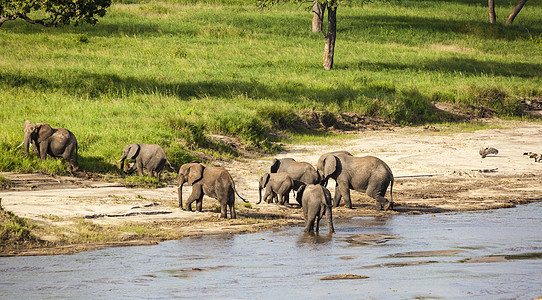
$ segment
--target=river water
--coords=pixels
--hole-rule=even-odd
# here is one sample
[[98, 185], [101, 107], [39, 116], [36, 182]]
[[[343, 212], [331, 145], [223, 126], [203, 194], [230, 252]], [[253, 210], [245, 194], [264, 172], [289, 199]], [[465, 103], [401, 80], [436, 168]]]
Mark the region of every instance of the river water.
[[[0, 299], [44, 299], [53, 298], [104, 299], [119, 298], [158, 299], [181, 298], [230, 299], [300, 299], [304, 298], [349, 299], [465, 299], [530, 299], [542, 296], [542, 202], [507, 209], [432, 215], [402, 215], [385, 218], [363, 217], [335, 221], [336, 234], [328, 236], [326, 221], [321, 222], [321, 235], [304, 234], [302, 226], [260, 233], [229, 236], [209, 236], [164, 242], [154, 246], [123, 247], [84, 252], [72, 255], [0, 258]], [[324, 280], [320, 278], [342, 274], [363, 275], [366, 279]]]

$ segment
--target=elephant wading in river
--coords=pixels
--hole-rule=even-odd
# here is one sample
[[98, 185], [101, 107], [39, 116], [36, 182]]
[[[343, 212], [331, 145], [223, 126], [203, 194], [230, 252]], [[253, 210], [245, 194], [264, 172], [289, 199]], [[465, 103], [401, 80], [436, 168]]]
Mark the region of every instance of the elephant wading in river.
[[288, 204], [289, 202], [289, 192], [293, 189], [294, 183], [291, 177], [286, 173], [282, 172], [280, 173], [266, 173], [261, 176], [259, 182], [259, 201], [256, 203], [259, 204], [262, 200], [262, 191], [265, 187], [265, 193], [263, 199], [269, 203], [270, 203], [279, 196], [281, 205]]
[[227, 210], [230, 209], [230, 218], [236, 219], [235, 204], [235, 194], [241, 198], [244, 202], [248, 202], [237, 193], [234, 182], [228, 171], [222, 167], [209, 167], [199, 163], [191, 163], [182, 165], [179, 171], [178, 184], [178, 195], [179, 207], [182, 208], [182, 185], [187, 182], [192, 185], [192, 192], [186, 204], [186, 209], [192, 212], [191, 204], [196, 200], [196, 210], [202, 212], [202, 203], [204, 195], [218, 200], [221, 206], [221, 218], [227, 218]]
[[[324, 183], [331, 177], [335, 180], [337, 185], [334, 197], [334, 207], [338, 206], [342, 197], [347, 208], [352, 208], [352, 204], [350, 196], [350, 188], [362, 192], [366, 192], [369, 196], [376, 200], [377, 209], [384, 210], [393, 209], [393, 200], [392, 193], [394, 178], [391, 170], [385, 162], [373, 156], [355, 157], [344, 151], [323, 154], [318, 160], [317, 167], [318, 171], [324, 175]], [[386, 190], [390, 184], [390, 200], [385, 198]]]
[[34, 124], [27, 120], [24, 125], [24, 143], [25, 156], [28, 157], [28, 153], [30, 142], [34, 148], [35, 154], [43, 160], [47, 159], [47, 155], [54, 157], [61, 157], [66, 160], [69, 170], [72, 171], [78, 170], [77, 161], [78, 144], [75, 135], [69, 130], [62, 128], [52, 128], [48, 123], [38, 123]]
[[120, 161], [120, 168], [124, 173], [124, 163], [126, 159], [135, 159], [135, 165], [129, 168], [128, 174], [131, 174], [136, 168], [139, 175], [143, 176], [143, 169], [147, 169], [153, 178], [155, 171], [159, 182], [160, 180], [161, 174], [166, 162], [168, 163], [170, 168], [174, 170], [168, 160], [165, 152], [161, 146], [154, 144], [145, 144], [137, 143], [135, 144], [130, 144], [125, 146]]
[[[303, 212], [305, 223], [305, 232], [319, 231], [319, 223], [324, 214], [328, 220], [329, 233], [334, 233], [334, 228], [332, 218], [332, 206], [331, 195], [328, 189], [320, 185], [308, 185], [304, 186], [301, 186], [297, 195], [298, 201], [302, 202]], [[316, 223], [316, 229], [315, 226], [315, 221]]]

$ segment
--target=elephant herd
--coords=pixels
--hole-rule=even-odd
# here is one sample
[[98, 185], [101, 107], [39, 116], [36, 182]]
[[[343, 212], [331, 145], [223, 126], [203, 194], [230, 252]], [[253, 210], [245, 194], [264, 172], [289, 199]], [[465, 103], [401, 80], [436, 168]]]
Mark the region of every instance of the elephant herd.
[[[332, 207], [338, 207], [342, 198], [346, 207], [352, 208], [350, 193], [351, 189], [365, 193], [376, 200], [376, 207], [381, 210], [393, 209], [393, 200], [392, 193], [394, 178], [391, 170], [385, 162], [374, 156], [356, 157], [346, 151], [336, 151], [321, 155], [315, 167], [308, 162], [299, 162], [292, 158], [274, 159], [270, 167], [270, 173], [263, 174], [258, 181], [259, 197], [258, 205], [262, 200], [262, 190], [266, 189], [263, 198], [267, 203], [276, 202], [282, 205], [289, 203], [289, 194], [293, 191], [297, 193], [296, 200], [302, 208], [305, 221], [305, 231], [319, 231], [319, 220], [325, 215], [328, 221], [330, 233], [334, 232], [332, 217]], [[196, 162], [181, 165], [178, 175], [178, 204], [182, 209], [182, 187], [186, 182], [192, 186], [192, 192], [185, 205], [187, 211], [192, 211], [192, 202], [196, 201], [196, 210], [201, 212], [204, 195], [218, 200], [221, 206], [221, 218], [227, 218], [228, 209], [232, 218], [236, 218], [235, 205], [235, 194], [244, 201], [249, 202], [239, 195], [229, 171], [222, 167], [212, 167]], [[77, 170], [77, 140], [71, 131], [63, 128], [53, 128], [47, 123], [33, 124], [26, 120], [24, 127], [24, 149], [27, 157], [30, 144], [34, 149], [34, 153], [43, 160], [48, 156], [65, 158], [70, 171]], [[129, 167], [128, 174], [136, 170], [140, 176], [145, 168], [159, 179], [166, 162], [173, 171], [165, 152], [161, 146], [137, 143], [128, 145], [124, 148], [120, 161], [120, 169], [124, 172], [125, 159], [134, 159], [135, 163]], [[326, 187], [330, 177], [336, 181], [336, 187], [333, 201], [329, 191]], [[390, 185], [390, 200], [384, 197]]]

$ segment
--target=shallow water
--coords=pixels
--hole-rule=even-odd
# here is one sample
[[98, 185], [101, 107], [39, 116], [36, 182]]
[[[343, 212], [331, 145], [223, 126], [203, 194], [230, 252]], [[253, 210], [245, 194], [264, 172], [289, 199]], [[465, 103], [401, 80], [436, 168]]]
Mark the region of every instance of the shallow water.
[[[0, 258], [0, 295], [1, 299], [58, 298], [151, 298], [294, 299], [303, 297], [353, 299], [469, 298], [486, 299], [530, 299], [542, 296], [542, 202], [509, 209], [447, 214], [408, 216], [395, 216], [387, 218], [364, 217], [335, 221], [336, 234], [328, 237], [325, 219], [321, 224], [322, 235], [304, 234], [301, 227], [267, 232], [223, 237], [211, 236], [164, 242], [155, 246], [112, 248], [69, 255], [52, 256]], [[336, 280], [320, 280], [320, 278], [339, 274], [356, 274], [370, 277], [366, 279]]]

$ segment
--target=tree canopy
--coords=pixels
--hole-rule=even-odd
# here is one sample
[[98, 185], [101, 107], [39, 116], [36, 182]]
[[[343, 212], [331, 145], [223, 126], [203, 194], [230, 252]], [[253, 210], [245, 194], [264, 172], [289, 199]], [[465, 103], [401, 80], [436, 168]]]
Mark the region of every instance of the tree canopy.
[[54, 27], [58, 25], [74, 23], [76, 24], [83, 23], [95, 24], [98, 17], [103, 17], [111, 4], [111, 0], [0, 0], [0, 26], [7, 21], [14, 20], [19, 18], [33, 24], [39, 24], [48, 27]]

